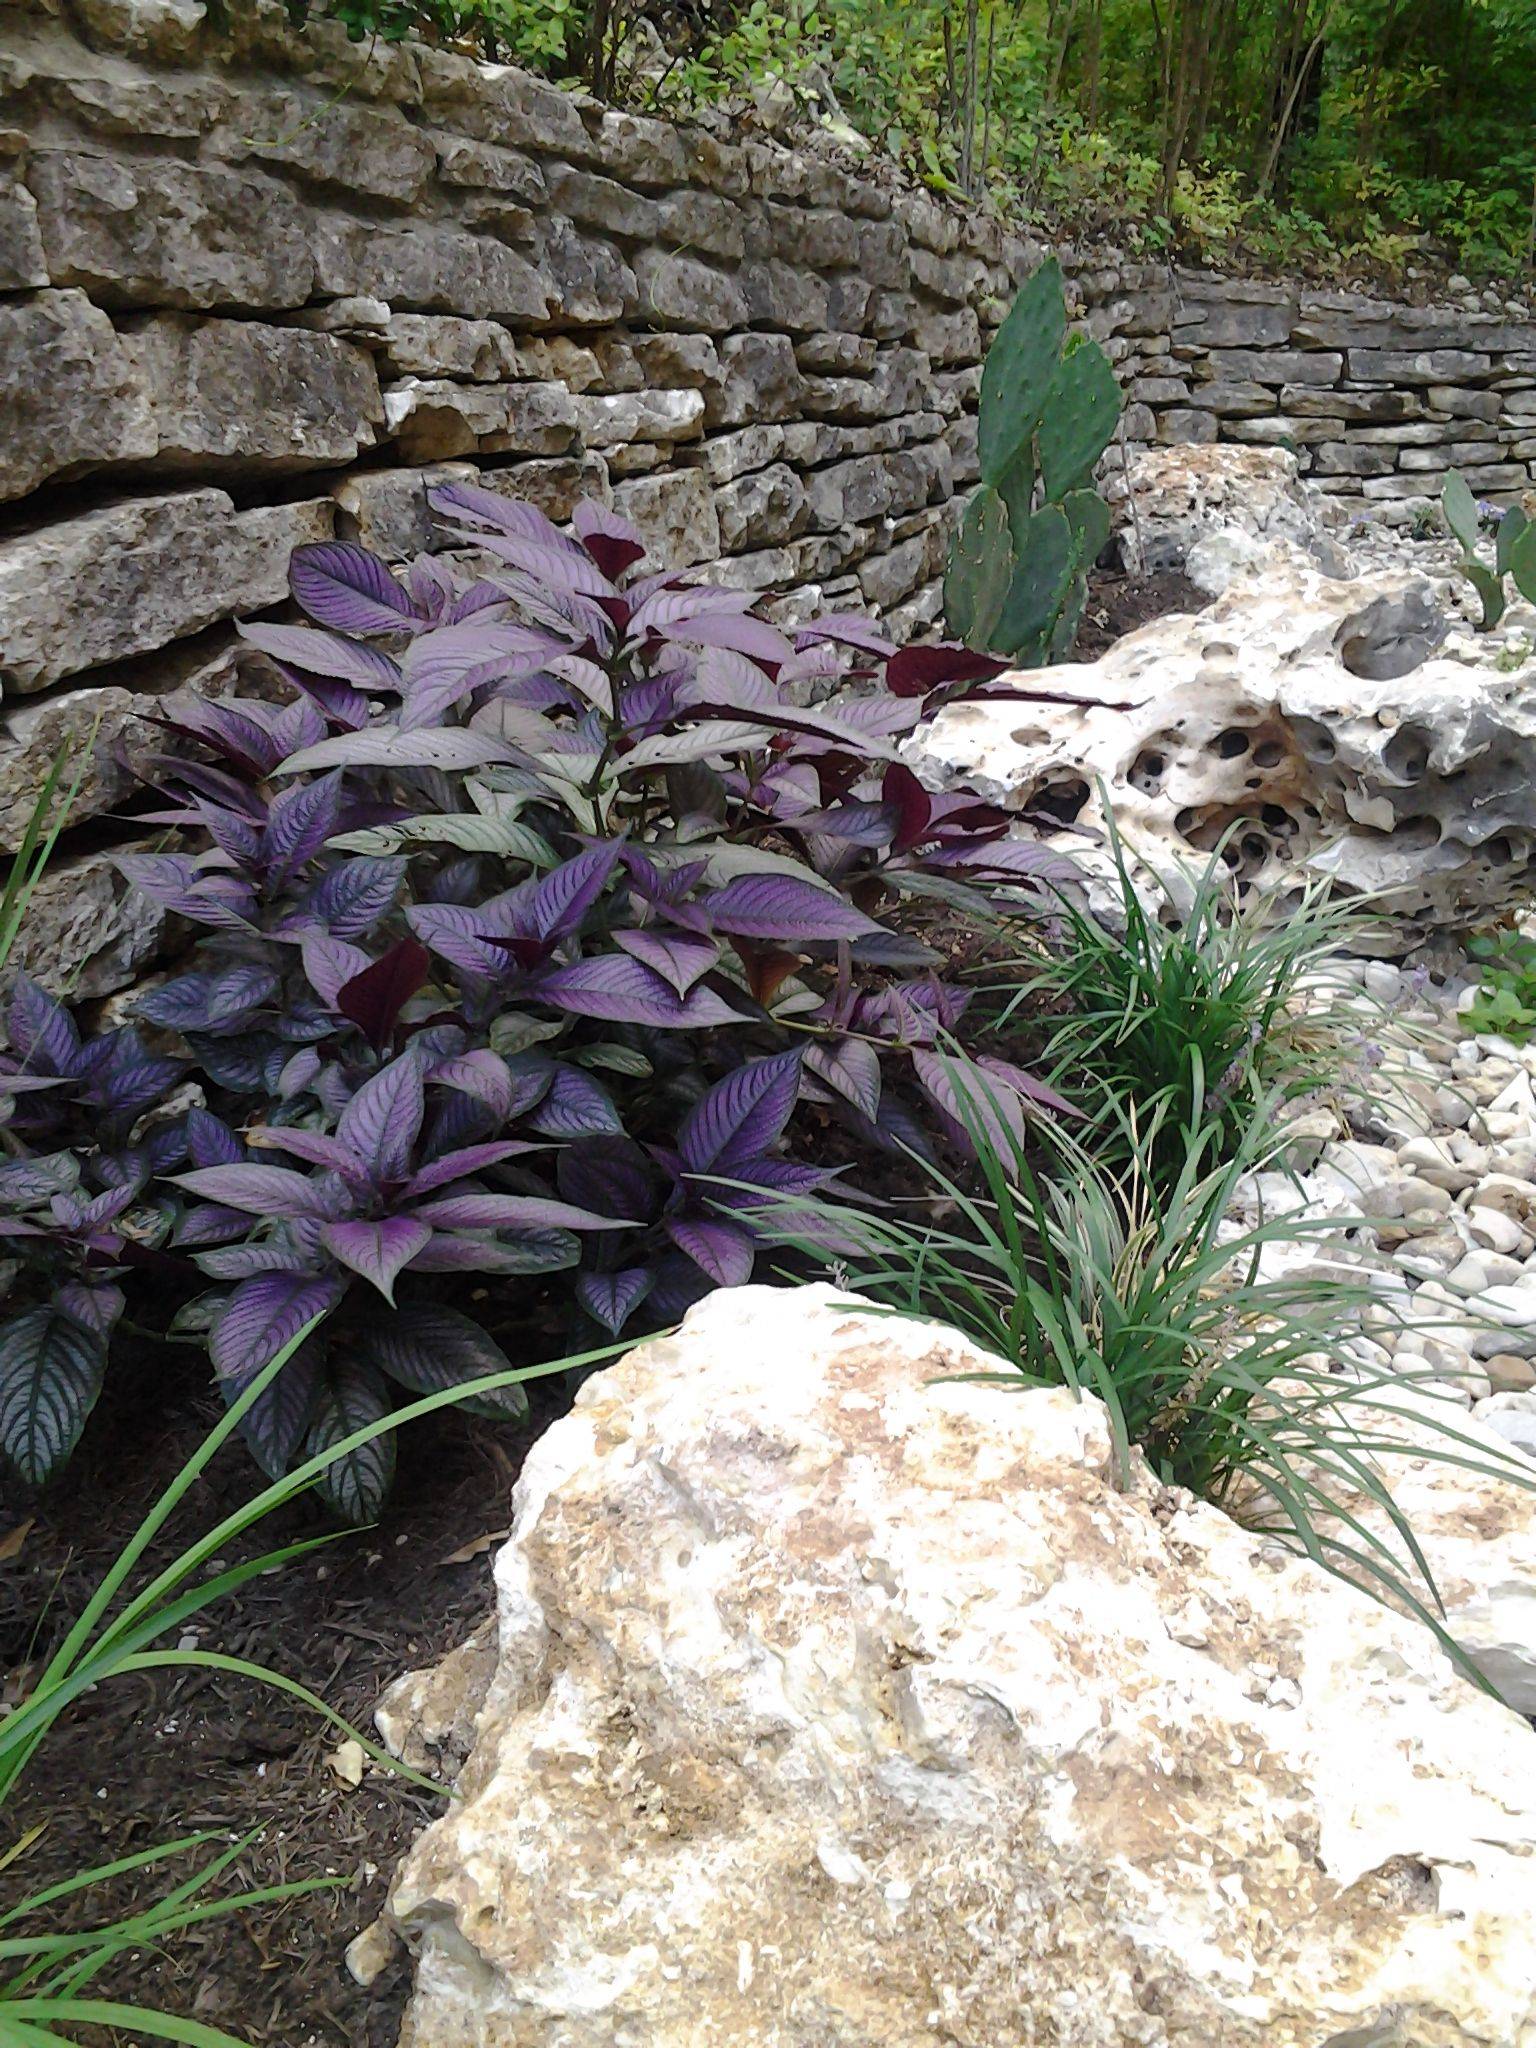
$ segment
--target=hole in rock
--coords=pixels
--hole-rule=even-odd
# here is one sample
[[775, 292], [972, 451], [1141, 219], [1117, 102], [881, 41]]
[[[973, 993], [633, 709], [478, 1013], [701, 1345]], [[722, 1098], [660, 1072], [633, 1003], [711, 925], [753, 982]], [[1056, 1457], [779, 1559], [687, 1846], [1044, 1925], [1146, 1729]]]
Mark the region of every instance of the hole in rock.
[[1253, 749], [1253, 758], [1255, 765], [1261, 768], [1269, 768], [1279, 765], [1284, 758], [1284, 749], [1278, 741], [1270, 739], [1261, 742]]
[[1503, 867], [1513, 864], [1515, 852], [1510, 840], [1506, 835], [1498, 834], [1487, 841], [1484, 850], [1486, 858], [1494, 867]]
[[1400, 728], [1385, 745], [1382, 756], [1383, 765], [1389, 774], [1402, 783], [1415, 783], [1423, 778], [1428, 769], [1431, 737], [1418, 727], [1408, 725]]
[[1202, 659], [1208, 662], [1235, 659], [1238, 649], [1233, 645], [1222, 642], [1212, 642], [1202, 648]]
[[1223, 730], [1212, 743], [1212, 750], [1222, 759], [1235, 759], [1248, 752], [1250, 743], [1248, 734], [1240, 728], [1233, 727]]
[[1156, 794], [1160, 788], [1167, 764], [1162, 754], [1150, 749], [1142, 752], [1133, 763], [1128, 778], [1133, 787], [1148, 795]]
[[1068, 824], [1075, 822], [1088, 801], [1090, 792], [1088, 783], [1080, 778], [1072, 777], [1049, 783], [1032, 798], [1029, 809]]
[[1244, 835], [1241, 841], [1242, 855], [1249, 861], [1255, 864], [1262, 864], [1268, 857], [1270, 849], [1267, 841], [1257, 833], [1249, 833]]
[[1336, 759], [1337, 747], [1328, 729], [1316, 720], [1299, 717], [1293, 721], [1296, 738], [1304, 757], [1313, 764], [1328, 764]]
[[1298, 828], [1297, 822], [1282, 806], [1275, 804], [1265, 804], [1260, 813], [1263, 824], [1273, 832], [1290, 836], [1294, 835]]
[[1440, 844], [1443, 835], [1440, 822], [1431, 816], [1420, 814], [1399, 820], [1391, 835], [1394, 846], [1410, 852], [1427, 851]]

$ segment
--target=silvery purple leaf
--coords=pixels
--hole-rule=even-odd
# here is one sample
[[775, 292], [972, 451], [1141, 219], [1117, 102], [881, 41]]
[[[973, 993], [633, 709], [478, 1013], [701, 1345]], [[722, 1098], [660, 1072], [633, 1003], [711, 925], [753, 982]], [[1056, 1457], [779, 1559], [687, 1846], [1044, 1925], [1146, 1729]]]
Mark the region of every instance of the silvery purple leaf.
[[[388, 1318], [366, 1324], [358, 1336], [366, 1355], [388, 1376], [411, 1391], [424, 1395], [511, 1370], [511, 1362], [498, 1345], [469, 1317], [434, 1304], [407, 1303]], [[521, 1386], [512, 1384], [459, 1403], [466, 1412], [500, 1418], [519, 1417], [528, 1411], [528, 1399]]]
[[507, 1159], [541, 1149], [529, 1141], [510, 1139], [488, 1141], [460, 1148], [446, 1154], [418, 1170], [404, 1185], [400, 1192], [400, 1200], [407, 1201], [484, 1170]]
[[363, 1187], [370, 1186], [373, 1178], [369, 1165], [354, 1147], [336, 1135], [320, 1133], [297, 1125], [258, 1125], [249, 1132], [249, 1145], [256, 1150], [278, 1150], [339, 1174], [350, 1186]]
[[525, 500], [510, 499], [488, 489], [465, 482], [455, 481], [429, 488], [428, 503], [438, 514], [461, 517], [516, 538], [526, 539], [575, 554], [579, 552], [578, 544], [562, 533], [536, 506]]
[[376, 1221], [345, 1220], [328, 1224], [321, 1232], [321, 1244], [337, 1261], [371, 1283], [393, 1305], [393, 1286], [401, 1270], [427, 1246], [433, 1233], [428, 1225], [415, 1218], [400, 1216]]
[[425, 1106], [421, 1061], [412, 1051], [390, 1062], [361, 1087], [341, 1115], [336, 1136], [361, 1157], [377, 1179], [383, 1180], [403, 1177], [423, 1121]]
[[704, 974], [717, 965], [720, 949], [716, 941], [691, 935], [647, 928], [640, 930], [617, 931], [614, 935], [617, 944], [662, 977], [683, 997]]
[[25, 972], [17, 972], [8, 1007], [8, 1026], [12, 1049], [34, 1074], [73, 1076], [80, 1065], [81, 1045], [79, 1030], [66, 1009]]
[[612, 1135], [622, 1132], [622, 1122], [610, 1097], [594, 1077], [577, 1067], [560, 1065], [527, 1120], [527, 1127], [543, 1137], [566, 1139]]
[[540, 584], [546, 599], [556, 601], [563, 594], [592, 598], [612, 598], [617, 594], [612, 584], [585, 551], [558, 549], [541, 542], [487, 532], [477, 536], [477, 544]]
[[576, 1293], [579, 1303], [593, 1319], [615, 1336], [619, 1335], [625, 1324], [650, 1291], [653, 1277], [643, 1268], [631, 1268], [615, 1273], [583, 1273], [577, 1281]]
[[80, 1179], [80, 1163], [73, 1152], [64, 1151], [32, 1159], [10, 1159], [0, 1162], [0, 1206], [12, 1210], [29, 1209], [48, 1202], [57, 1194], [77, 1189]]
[[565, 1147], [560, 1153], [556, 1170], [560, 1196], [604, 1216], [649, 1220], [658, 1206], [656, 1174], [643, 1148], [626, 1136], [598, 1136]]
[[1001, 1081], [1028, 1102], [1057, 1115], [1076, 1117], [1081, 1113], [1065, 1098], [1047, 1084], [1014, 1062], [988, 1055], [981, 1055], [975, 1062], [983, 1071]]
[[403, 857], [359, 856], [342, 860], [324, 875], [307, 897], [305, 907], [336, 937], [350, 939], [365, 935], [393, 906], [406, 875], [407, 863]]
[[[661, 579], [662, 587], [644, 597], [632, 614], [629, 628], [636, 633], [651, 630], [666, 632], [696, 617], [741, 614], [750, 610], [759, 593], [748, 591], [733, 591], [710, 585], [676, 586], [672, 577]], [[630, 595], [639, 596], [639, 588]]]
[[667, 628], [670, 639], [690, 645], [728, 650], [776, 669], [791, 658], [793, 650], [787, 639], [767, 623], [744, 613], [701, 613], [675, 622]]
[[750, 1279], [754, 1261], [754, 1250], [750, 1239], [740, 1230], [726, 1223], [675, 1217], [666, 1220], [665, 1231], [679, 1249], [713, 1281], [722, 1286], [741, 1286]]
[[185, 855], [119, 855], [114, 863], [129, 882], [167, 909], [214, 928], [241, 930], [248, 926], [256, 909], [256, 892], [250, 882], [236, 876], [201, 872], [196, 862]]
[[237, 630], [252, 645], [283, 663], [316, 675], [346, 682], [361, 690], [400, 690], [403, 678], [398, 662], [364, 642], [345, 639], [307, 627], [258, 623], [238, 625]]
[[896, 653], [896, 645], [883, 634], [872, 620], [859, 615], [832, 614], [818, 617], [795, 631], [795, 644], [797, 651], [803, 651], [821, 641], [829, 641], [884, 658]]
[[304, 1047], [292, 1054], [283, 1064], [274, 1083], [274, 1091], [281, 1101], [287, 1102], [311, 1089], [321, 1072], [322, 1062], [318, 1053], [313, 1047]]
[[808, 1069], [872, 1120], [878, 1113], [881, 1091], [881, 1072], [878, 1054], [873, 1046], [861, 1039], [848, 1038], [829, 1043], [814, 1044], [806, 1051], [805, 1062]]
[[237, 1388], [244, 1385], [316, 1317], [328, 1313], [341, 1300], [345, 1285], [335, 1276], [273, 1273], [253, 1277], [237, 1287], [222, 1310], [210, 1338], [210, 1356], [217, 1375]]
[[530, 1231], [510, 1240], [481, 1236], [438, 1233], [412, 1263], [411, 1272], [475, 1272], [526, 1275], [569, 1269], [580, 1261], [580, 1241], [573, 1233], [561, 1230]]
[[298, 547], [290, 558], [289, 583], [293, 598], [308, 615], [322, 625], [349, 634], [415, 631], [421, 622], [413, 604], [381, 559], [352, 544], [331, 542]]
[[848, 801], [831, 807], [799, 812], [785, 820], [797, 831], [871, 848], [889, 845], [896, 829], [897, 814], [894, 806], [878, 801]]
[[683, 1165], [694, 1174], [714, 1170], [727, 1174], [735, 1162], [760, 1157], [781, 1134], [793, 1109], [799, 1093], [801, 1053], [797, 1050], [745, 1063], [712, 1086], [683, 1120], [677, 1145]]
[[[314, 1340], [301, 1344], [278, 1375], [247, 1410], [240, 1426], [241, 1434], [256, 1461], [269, 1480], [283, 1477], [305, 1436], [315, 1405], [323, 1346]], [[232, 1384], [226, 1390], [233, 1399], [240, 1390]]]
[[[245, 1212], [213, 1204], [207, 1204], [192, 1211], [182, 1219], [175, 1232], [174, 1242], [178, 1248], [202, 1245], [225, 1245], [247, 1236], [252, 1228], [250, 1217]], [[284, 1263], [291, 1266], [297, 1262], [286, 1258]]]
[[597, 902], [619, 862], [619, 844], [611, 842], [587, 850], [560, 864], [540, 880], [527, 898], [525, 916], [528, 927], [542, 939], [577, 932], [588, 910]]
[[237, 1163], [195, 1170], [171, 1177], [178, 1185], [207, 1200], [261, 1217], [330, 1217], [338, 1214], [335, 1194], [322, 1183], [288, 1169], [257, 1164]]
[[[297, 1254], [293, 1246], [278, 1237], [258, 1242], [227, 1244], [195, 1253], [195, 1263], [202, 1272], [215, 1279], [237, 1281], [247, 1279], [262, 1273], [309, 1271], [309, 1263]], [[248, 1219], [241, 1217], [242, 1228], [249, 1228]], [[192, 1241], [183, 1237], [178, 1239], [179, 1245]]]
[[494, 736], [462, 726], [403, 731], [392, 725], [377, 725], [365, 731], [338, 733], [283, 760], [276, 771], [285, 775], [341, 767], [376, 767], [386, 769], [425, 768], [456, 770], [516, 761], [516, 749]]
[[56, 1289], [53, 1299], [57, 1307], [104, 1343], [111, 1335], [126, 1306], [126, 1297], [121, 1287], [109, 1281], [68, 1282]]
[[319, 929], [305, 933], [299, 943], [305, 974], [311, 986], [327, 1005], [334, 1009], [341, 989], [362, 974], [373, 964], [369, 955], [360, 948]]
[[697, 988], [684, 998], [658, 974], [627, 954], [615, 953], [586, 959], [543, 975], [535, 988], [538, 1001], [563, 1011], [608, 1020], [682, 1029], [700, 1029], [740, 1022], [739, 1016], [709, 989]]
[[502, 980], [511, 966], [506, 951], [491, 942], [499, 934], [488, 930], [487, 906], [472, 908], [457, 904], [421, 904], [408, 906], [404, 915], [413, 932], [428, 947], [462, 973], [490, 981]]
[[272, 803], [262, 849], [272, 883], [279, 883], [314, 856], [335, 830], [341, 797], [341, 776], [338, 772], [281, 790]]
[[266, 968], [252, 964], [233, 967], [217, 973], [196, 972], [176, 978], [138, 1000], [137, 1014], [166, 1029], [224, 1035], [247, 1027], [255, 1016], [275, 999], [281, 987], [277, 976]]
[[484, 1048], [454, 1055], [437, 1062], [429, 1069], [426, 1078], [433, 1083], [471, 1095], [499, 1119], [504, 1119], [512, 1113], [514, 1094], [512, 1078], [505, 1061], [494, 1052]]
[[879, 932], [882, 927], [826, 888], [782, 874], [745, 874], [699, 899], [712, 927], [734, 935], [793, 943], [855, 938]]
[[1007, 1165], [1021, 1154], [1027, 1127], [1018, 1095], [995, 1076], [987, 1075], [971, 1061], [958, 1054], [943, 1054], [917, 1047], [911, 1053], [913, 1069], [926, 1094], [953, 1127], [956, 1135], [972, 1150], [984, 1143]]
[[381, 1420], [388, 1411], [388, 1388], [370, 1360], [339, 1349], [317, 1377], [312, 1414], [303, 1449], [309, 1457], [326, 1460], [315, 1483], [317, 1493], [347, 1522], [361, 1526], [377, 1518], [393, 1480], [396, 1456], [393, 1435], [386, 1431], [347, 1451], [339, 1448], [367, 1426]]
[[418, 1206], [414, 1213], [422, 1221], [450, 1231], [517, 1228], [592, 1231], [632, 1227], [633, 1219], [609, 1218], [551, 1198], [494, 1193], [471, 1192], [445, 1196]]

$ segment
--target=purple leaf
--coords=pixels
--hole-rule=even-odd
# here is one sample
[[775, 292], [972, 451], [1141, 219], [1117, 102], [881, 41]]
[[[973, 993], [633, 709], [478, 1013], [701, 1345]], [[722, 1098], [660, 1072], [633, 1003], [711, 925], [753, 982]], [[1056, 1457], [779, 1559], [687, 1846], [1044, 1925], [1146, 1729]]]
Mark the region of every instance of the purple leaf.
[[1057, 1115], [1076, 1117], [1081, 1113], [1055, 1090], [1025, 1069], [1012, 1062], [989, 1055], [981, 1055], [976, 1062], [978, 1066], [1007, 1085], [1026, 1101]]
[[424, 947], [416, 939], [408, 937], [396, 943], [376, 962], [343, 984], [337, 992], [336, 1004], [341, 1013], [359, 1026], [377, 1050], [388, 1042], [402, 1008], [426, 983], [430, 970], [430, 959]]
[[527, 539], [574, 554], [580, 552], [576, 543], [559, 531], [543, 512], [526, 500], [512, 499], [474, 484], [454, 481], [428, 490], [428, 504], [438, 513], [462, 517], [511, 536]]
[[616, 1337], [624, 1325], [651, 1290], [652, 1277], [644, 1268], [631, 1268], [615, 1273], [582, 1273], [576, 1284], [576, 1298], [590, 1316]]
[[793, 657], [793, 648], [785, 637], [765, 622], [744, 613], [724, 614], [699, 614], [674, 622], [667, 629], [669, 638], [687, 645], [728, 650], [775, 670]]
[[170, 1178], [193, 1194], [222, 1205], [267, 1218], [328, 1217], [336, 1215], [335, 1194], [320, 1183], [290, 1169], [258, 1164], [239, 1163], [198, 1169]]
[[[467, 1316], [435, 1305], [411, 1303], [397, 1310], [393, 1316], [365, 1326], [359, 1337], [365, 1354], [392, 1379], [413, 1392], [424, 1395], [511, 1370], [511, 1362], [497, 1344]], [[519, 1417], [528, 1411], [528, 1398], [520, 1385], [513, 1384], [463, 1402], [466, 1412], [495, 1417]]]
[[221, 1312], [210, 1338], [210, 1355], [216, 1374], [239, 1390], [314, 1318], [327, 1313], [341, 1300], [345, 1285], [336, 1276], [275, 1273], [257, 1276], [238, 1285]]
[[34, 1073], [45, 1075], [73, 1076], [77, 1070], [81, 1048], [80, 1034], [66, 1008], [23, 972], [16, 975], [8, 1011], [9, 1033], [13, 1049]]
[[495, 923], [505, 921], [498, 916], [498, 898], [475, 906], [456, 903], [426, 903], [407, 907], [406, 916], [411, 928], [425, 943], [461, 973], [492, 981], [501, 979], [510, 965], [505, 950], [494, 942], [503, 935], [493, 930]]
[[615, 932], [614, 936], [618, 945], [662, 977], [683, 997], [704, 974], [717, 965], [720, 948], [713, 940], [683, 934], [662, 932], [650, 928]]
[[341, 990], [364, 976], [374, 963], [363, 949], [320, 930], [305, 932], [300, 942], [301, 956], [305, 974], [311, 986], [328, 1007], [336, 1009]]
[[565, 1139], [613, 1135], [622, 1132], [622, 1122], [609, 1095], [591, 1075], [576, 1067], [559, 1065], [536, 1108], [526, 1119], [528, 1127], [543, 1137]]
[[403, 857], [358, 857], [344, 859], [326, 873], [306, 899], [306, 911], [320, 920], [334, 937], [355, 938], [365, 934], [392, 908], [405, 877], [407, 864]]
[[401, 1188], [401, 1200], [410, 1200], [506, 1160], [541, 1148], [525, 1140], [504, 1139], [486, 1141], [457, 1149], [444, 1155], [418, 1170]]
[[711, 1087], [684, 1119], [678, 1138], [678, 1151], [685, 1167], [696, 1174], [715, 1169], [727, 1175], [734, 1164], [763, 1155], [782, 1132], [796, 1103], [800, 1085], [801, 1053], [797, 1050], [745, 1063]]
[[750, 1279], [754, 1261], [752, 1241], [740, 1230], [724, 1222], [708, 1222], [676, 1217], [668, 1219], [665, 1226], [668, 1236], [710, 1279], [722, 1286], [739, 1286]]
[[539, 881], [528, 898], [525, 915], [528, 925], [542, 939], [576, 932], [586, 914], [601, 895], [621, 856], [618, 843], [610, 843], [588, 850], [560, 864]]
[[556, 1172], [561, 1196], [604, 1216], [649, 1219], [658, 1204], [654, 1171], [643, 1149], [625, 1135], [604, 1135], [565, 1147], [559, 1156]]
[[400, 665], [382, 652], [362, 642], [350, 640], [307, 627], [258, 623], [236, 627], [241, 636], [256, 648], [284, 664], [313, 674], [351, 684], [362, 690], [386, 689], [399, 692], [403, 681]]
[[813, 882], [779, 874], [745, 874], [698, 900], [713, 927], [733, 935], [793, 943], [849, 939], [879, 932], [883, 928], [832, 891]]
[[918, 1047], [911, 1052], [913, 1069], [926, 1094], [956, 1128], [956, 1133], [973, 1152], [981, 1145], [994, 1151], [1005, 1166], [1019, 1157], [1025, 1141], [1025, 1119], [1017, 1094], [996, 1077], [989, 1076], [963, 1056], [941, 1054]]
[[339, 770], [308, 783], [293, 785], [281, 791], [272, 802], [262, 850], [272, 883], [279, 883], [312, 858], [336, 829], [341, 793], [342, 776]]
[[424, 1119], [425, 1104], [421, 1061], [413, 1050], [391, 1061], [366, 1082], [343, 1111], [336, 1134], [343, 1144], [356, 1152], [377, 1179], [386, 1180], [403, 1176]]
[[278, 977], [265, 967], [243, 964], [216, 974], [193, 973], [174, 979], [140, 999], [136, 1012], [147, 1020], [170, 1030], [224, 1034], [248, 1028], [255, 1015], [277, 997], [280, 987]]
[[[544, 975], [533, 990], [540, 1002], [566, 1012], [614, 1021], [684, 1029], [698, 1029], [740, 1022], [739, 1015], [708, 989], [697, 988], [684, 998], [661, 976], [627, 954], [614, 953], [586, 959]], [[840, 909], [838, 898], [827, 899]]]
[[195, 1168], [200, 1168], [238, 1163], [243, 1155], [241, 1143], [231, 1128], [219, 1118], [202, 1107], [193, 1107], [187, 1113], [185, 1124], [188, 1157]]
[[415, 1214], [423, 1221], [448, 1231], [515, 1228], [575, 1230], [608, 1230], [631, 1226], [634, 1219], [605, 1217], [551, 1198], [482, 1192], [443, 1196], [417, 1207]]
[[67, 1282], [56, 1290], [53, 1298], [56, 1307], [104, 1343], [109, 1339], [126, 1306], [126, 1299], [123, 1289], [111, 1281]]
[[359, 547], [345, 543], [322, 543], [297, 547], [290, 560], [289, 582], [292, 595], [301, 608], [321, 625], [354, 635], [415, 629], [421, 623], [414, 607], [383, 561]]
[[497, 1119], [504, 1119], [513, 1113], [514, 1090], [511, 1075], [504, 1059], [492, 1051], [481, 1048], [441, 1060], [430, 1069], [427, 1075], [429, 1081], [470, 1096], [484, 1105]]
[[[267, 1476], [275, 1480], [286, 1472], [307, 1430], [313, 1409], [323, 1346], [311, 1340], [300, 1346], [246, 1413], [239, 1428], [256, 1461]], [[238, 1396], [239, 1388], [231, 1383], [226, 1390], [232, 1398]]]
[[411, 1272], [466, 1272], [529, 1275], [569, 1269], [580, 1261], [580, 1244], [576, 1236], [564, 1230], [529, 1231], [508, 1242], [485, 1236], [457, 1236], [438, 1232], [412, 1264]]
[[255, 1127], [249, 1134], [249, 1143], [253, 1149], [282, 1151], [340, 1175], [353, 1186], [368, 1186], [372, 1178], [367, 1164], [355, 1149], [337, 1136], [325, 1134], [297, 1126], [263, 1126]]
[[861, 1039], [849, 1038], [832, 1043], [811, 1045], [805, 1056], [806, 1068], [872, 1120], [878, 1113], [881, 1091], [881, 1071], [878, 1055], [873, 1046]]
[[[308, 1272], [311, 1262], [280, 1236], [263, 1241], [231, 1244], [195, 1253], [195, 1262], [201, 1271], [219, 1280], [243, 1280], [261, 1273], [278, 1272]], [[239, 1221], [242, 1230], [250, 1228], [248, 1219], [242, 1216]], [[196, 1212], [203, 1217], [219, 1213], [210, 1209]], [[184, 1237], [178, 1237], [178, 1245], [191, 1241]]]
[[328, 1224], [321, 1232], [321, 1243], [335, 1259], [371, 1283], [393, 1306], [393, 1287], [398, 1274], [431, 1241], [431, 1227], [415, 1218], [400, 1216], [379, 1221], [347, 1220]]

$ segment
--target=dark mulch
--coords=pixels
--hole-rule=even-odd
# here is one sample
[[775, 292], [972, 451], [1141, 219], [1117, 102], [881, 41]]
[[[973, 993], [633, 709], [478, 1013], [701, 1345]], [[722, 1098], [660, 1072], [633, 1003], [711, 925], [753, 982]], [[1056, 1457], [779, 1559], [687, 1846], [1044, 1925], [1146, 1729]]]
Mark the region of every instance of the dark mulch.
[[1119, 569], [1100, 569], [1094, 571], [1074, 651], [1076, 660], [1095, 660], [1128, 632], [1155, 619], [1171, 614], [1193, 614], [1211, 602], [1181, 571], [1165, 571], [1134, 578]]
[[[290, 1698], [218, 1674], [141, 1673], [101, 1689], [62, 1719], [2, 1821], [0, 1852], [35, 1822], [47, 1823], [40, 1840], [0, 1876], [0, 1904], [81, 1870], [200, 1829], [232, 1837], [264, 1829], [237, 1868], [246, 1884], [335, 1876], [339, 1887], [192, 1931], [164, 1954], [124, 1957], [107, 1982], [111, 1992], [216, 2024], [265, 2048], [393, 2048], [410, 1977], [402, 1955], [366, 1992], [343, 1969], [345, 1943], [378, 1915], [396, 1858], [442, 1803], [404, 1780], [375, 1771], [349, 1790], [324, 1760], [341, 1737]], [[570, 1401], [572, 1382], [534, 1383], [529, 1426], [435, 1416], [402, 1436], [396, 1493], [382, 1523], [246, 1587], [196, 1624], [202, 1646], [265, 1663], [301, 1680], [367, 1733], [378, 1693], [402, 1671], [434, 1661], [468, 1635], [491, 1607], [489, 1545], [460, 1565], [443, 1560], [505, 1527], [511, 1487], [528, 1442]], [[200, 1441], [217, 1414], [204, 1359], [184, 1352], [114, 1376], [67, 1476], [37, 1503], [0, 1502], [0, 1551], [31, 1520], [16, 1552], [0, 1564], [0, 1700], [13, 1697], [26, 1660], [46, 1649], [79, 1610], [146, 1509]], [[165, 1560], [253, 1493], [260, 1480], [242, 1450], [227, 1447], [189, 1497], [154, 1556]], [[227, 1553], [226, 1563], [326, 1527], [317, 1509], [299, 1502]], [[120, 1884], [73, 1923], [116, 1915], [153, 1895]]]

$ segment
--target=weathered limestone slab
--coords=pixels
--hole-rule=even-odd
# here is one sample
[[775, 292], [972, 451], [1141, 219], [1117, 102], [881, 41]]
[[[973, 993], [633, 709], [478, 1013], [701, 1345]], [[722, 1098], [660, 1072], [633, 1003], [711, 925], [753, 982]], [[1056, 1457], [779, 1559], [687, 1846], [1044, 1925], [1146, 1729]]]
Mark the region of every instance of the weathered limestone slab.
[[967, 1383], [998, 1364], [946, 1327], [867, 1314], [836, 1289], [718, 1291], [666, 1339], [595, 1375], [528, 1457], [514, 1497], [514, 1534], [497, 1561], [498, 1660], [457, 1659], [451, 1684], [400, 1687], [383, 1720], [409, 1748], [412, 1707], [426, 1709], [430, 1733], [461, 1741], [484, 1687], [459, 1797], [415, 1845], [396, 1878], [391, 1907], [419, 1957], [400, 2048], [690, 2048], [715, 2039], [736, 2048], [906, 2048], [1058, 2041], [1079, 2048], [1186, 2042], [1233, 2048], [1527, 2048], [1536, 2037], [1536, 1750], [1527, 1724], [1456, 1676], [1431, 1634], [1134, 1465], [1117, 1485], [1109, 1420], [1095, 1401]]
[[67, 476], [88, 465], [151, 458], [158, 448], [158, 431], [141, 374], [108, 317], [80, 291], [44, 291], [25, 299], [0, 304], [0, 498], [17, 499], [50, 478]]
[[296, 545], [330, 536], [334, 510], [328, 499], [237, 511], [224, 491], [202, 490], [124, 501], [0, 543], [0, 682], [6, 693], [26, 693], [90, 668], [148, 653], [237, 613], [258, 611], [286, 597], [288, 556]]

